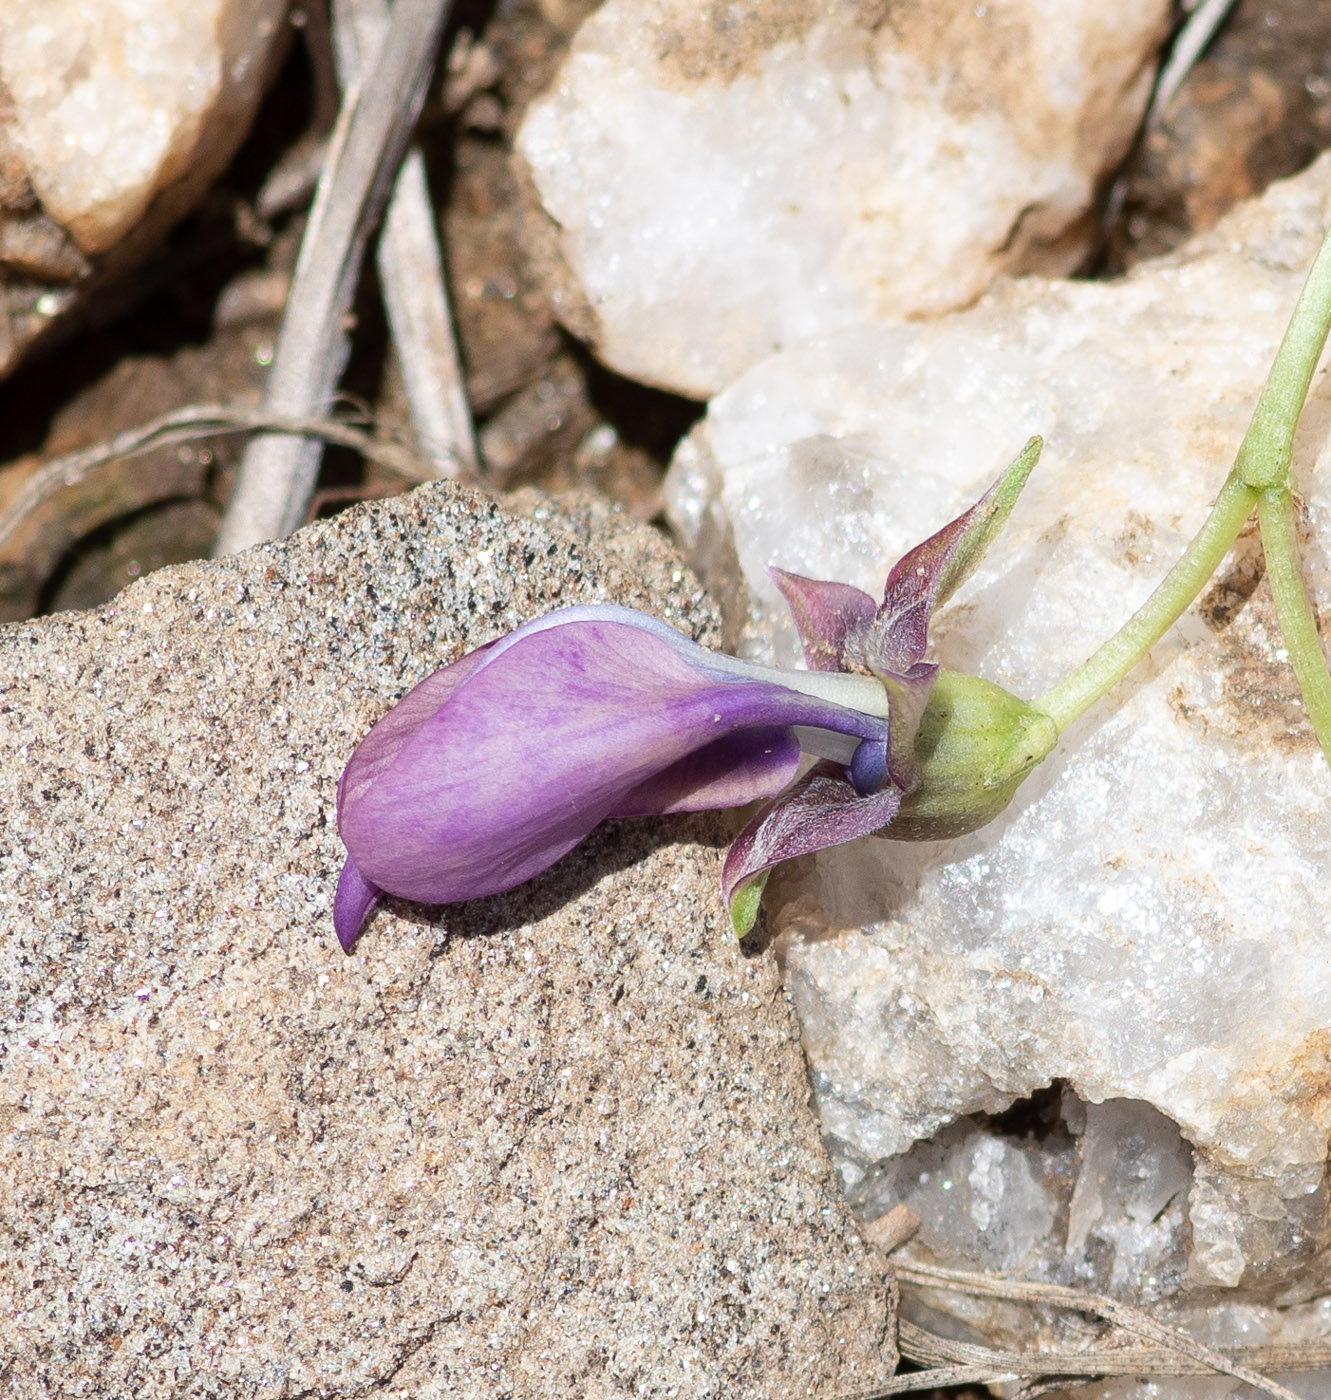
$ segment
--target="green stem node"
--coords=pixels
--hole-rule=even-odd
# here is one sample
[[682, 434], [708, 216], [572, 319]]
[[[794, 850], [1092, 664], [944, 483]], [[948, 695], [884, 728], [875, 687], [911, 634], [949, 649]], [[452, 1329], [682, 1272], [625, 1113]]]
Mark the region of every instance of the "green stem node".
[[1292, 446], [1297, 423], [1331, 325], [1331, 231], [1328, 231], [1303, 287], [1284, 338], [1235, 461], [1235, 471], [1244, 483], [1259, 490], [1288, 486]]

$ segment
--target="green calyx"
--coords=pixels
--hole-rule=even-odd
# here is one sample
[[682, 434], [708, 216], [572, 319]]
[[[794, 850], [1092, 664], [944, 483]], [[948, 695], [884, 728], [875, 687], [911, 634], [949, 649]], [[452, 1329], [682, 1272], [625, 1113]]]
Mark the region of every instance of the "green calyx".
[[1001, 687], [973, 675], [940, 669], [917, 733], [915, 755], [920, 768], [920, 783], [905, 798], [897, 816], [883, 834], [893, 839], [916, 840], [944, 839], [968, 833], [994, 819], [1008, 804], [1023, 780], [1054, 747], [1059, 733], [1051, 718]]

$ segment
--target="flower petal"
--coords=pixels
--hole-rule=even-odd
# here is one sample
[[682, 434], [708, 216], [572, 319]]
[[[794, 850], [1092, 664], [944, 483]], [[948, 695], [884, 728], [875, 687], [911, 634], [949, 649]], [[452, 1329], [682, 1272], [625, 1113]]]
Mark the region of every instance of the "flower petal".
[[377, 722], [356, 750], [338, 781], [338, 811], [391, 766], [403, 744], [414, 735], [418, 728], [435, 714], [459, 685], [484, 660], [486, 655], [496, 644], [492, 642], [464, 655], [456, 661], [432, 673], [410, 690]]
[[837, 766], [821, 761], [787, 792], [766, 805], [745, 827], [729, 850], [722, 872], [722, 888], [738, 936], [742, 937], [751, 929], [757, 910], [757, 901], [746, 897], [746, 888], [778, 863], [856, 839], [886, 827], [901, 806], [902, 793], [893, 787], [865, 797], [859, 794]]
[[[363, 880], [393, 894], [427, 903], [446, 903], [498, 892], [527, 880], [553, 863], [613, 812], [697, 804], [708, 792], [724, 806], [770, 794], [777, 769], [789, 769], [788, 748], [777, 758], [746, 754], [753, 781], [724, 783], [714, 771], [687, 794], [680, 769], [654, 790], [651, 784], [717, 742], [748, 731], [768, 731], [807, 725], [885, 744], [887, 720], [760, 678], [735, 659], [716, 656], [653, 618], [620, 608], [577, 608], [542, 618], [456, 664], [468, 669], [437, 683], [446, 700], [428, 716], [415, 711], [381, 742], [373, 730], [347, 767], [339, 809], [340, 833]], [[863, 677], [826, 678], [862, 685]]]
[[369, 915], [384, 892], [364, 879], [351, 857], [347, 857], [340, 875], [335, 895], [333, 915], [334, 927], [344, 952], [350, 953]]
[[789, 608], [802, 642], [807, 665], [813, 670], [836, 671], [848, 669], [845, 663], [848, 644], [867, 634], [877, 616], [877, 606], [870, 595], [853, 586], [835, 582], [815, 580], [770, 566], [767, 573], [781, 592]]
[[774, 796], [793, 779], [800, 763], [800, 746], [789, 729], [759, 729], [728, 736], [692, 753], [629, 792], [610, 815], [618, 818], [731, 808]]
[[927, 630], [934, 610], [945, 602], [976, 567], [1008, 517], [1040, 454], [1043, 440], [1034, 436], [984, 496], [972, 507], [901, 558], [888, 575], [883, 603], [873, 628], [875, 643], [869, 664], [876, 674], [882, 671], [903, 674], [926, 654]]

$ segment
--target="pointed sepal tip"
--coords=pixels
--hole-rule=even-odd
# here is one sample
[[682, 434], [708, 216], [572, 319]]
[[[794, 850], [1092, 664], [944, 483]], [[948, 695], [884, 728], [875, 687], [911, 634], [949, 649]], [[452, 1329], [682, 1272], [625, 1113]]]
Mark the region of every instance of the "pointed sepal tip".
[[729, 907], [732, 927], [737, 939], [742, 940], [751, 932], [756, 923], [763, 894], [770, 871], [764, 870], [739, 886], [731, 895]]

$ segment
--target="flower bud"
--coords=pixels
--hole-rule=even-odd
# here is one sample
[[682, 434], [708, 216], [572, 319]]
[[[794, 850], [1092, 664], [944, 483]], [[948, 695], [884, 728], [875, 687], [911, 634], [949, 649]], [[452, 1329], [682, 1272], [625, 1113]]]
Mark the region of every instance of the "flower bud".
[[940, 669], [921, 721], [914, 748], [921, 780], [904, 799], [898, 814], [882, 834], [892, 839], [917, 840], [945, 839], [965, 834], [988, 823], [1006, 807], [1023, 779], [1053, 748], [1059, 735], [1053, 720], [999, 686], [973, 675]]

